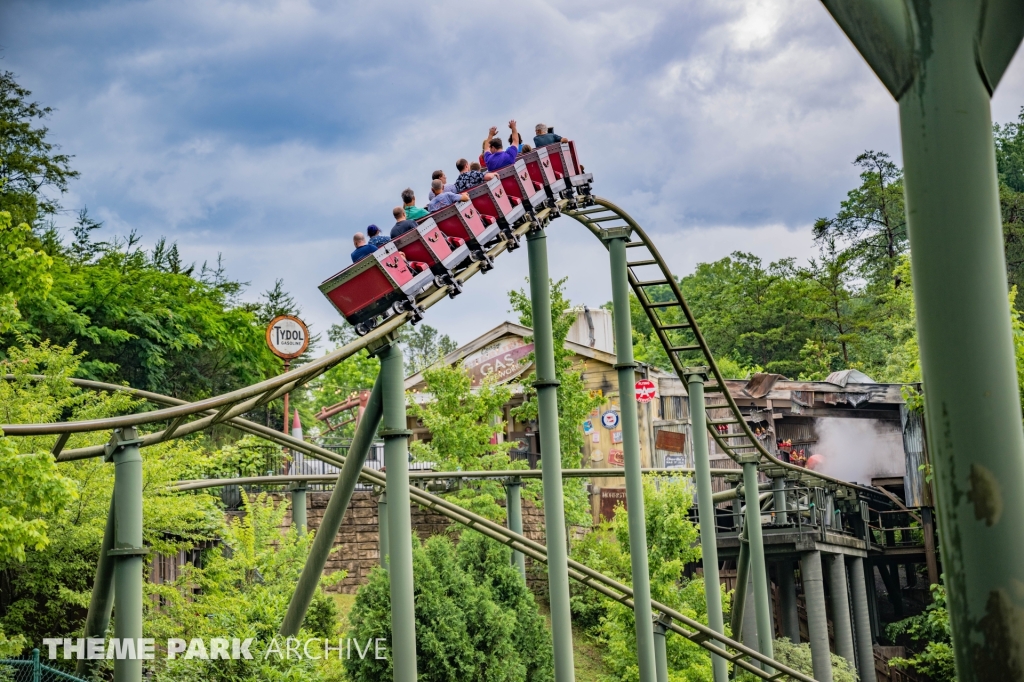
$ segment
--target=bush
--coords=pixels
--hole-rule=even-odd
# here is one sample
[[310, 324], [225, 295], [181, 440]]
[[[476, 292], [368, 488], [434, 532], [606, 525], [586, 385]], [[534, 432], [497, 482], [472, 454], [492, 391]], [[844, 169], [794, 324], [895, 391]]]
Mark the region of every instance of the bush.
[[[774, 640], [774, 659], [780, 663], [806, 675], [813, 675], [813, 669], [811, 651], [809, 643], [794, 644], [787, 637]], [[854, 666], [844, 658], [835, 654], [831, 654], [833, 682], [858, 682], [858, 675]], [[753, 682], [760, 679], [745, 671], [736, 680], [744, 682]]]
[[[511, 550], [470, 531], [465, 531], [457, 548], [449, 537], [435, 536], [413, 549], [415, 581], [417, 663], [420, 682], [448, 682], [452, 680], [485, 680], [497, 682], [547, 682], [553, 679], [550, 639], [531, 593], [511, 562]], [[368, 583], [359, 590], [349, 619], [351, 626], [349, 636], [358, 641], [381, 638], [391, 641], [390, 602], [388, 574], [379, 567], [371, 572]], [[392, 652], [390, 646], [384, 659], [351, 657], [345, 660], [346, 671], [353, 682], [376, 682], [393, 679]]]

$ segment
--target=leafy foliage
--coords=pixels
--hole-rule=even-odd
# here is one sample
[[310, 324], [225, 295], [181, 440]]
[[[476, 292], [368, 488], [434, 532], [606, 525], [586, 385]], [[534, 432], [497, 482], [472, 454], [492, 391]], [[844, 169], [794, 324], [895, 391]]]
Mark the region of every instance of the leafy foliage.
[[[550, 640], [532, 595], [511, 562], [511, 550], [471, 531], [462, 534], [458, 547], [446, 536], [434, 536], [421, 545], [417, 542], [413, 552], [418, 674], [422, 682], [448, 682], [452, 680], [491, 680], [503, 682], [548, 682], [553, 679]], [[376, 567], [371, 573], [367, 584], [360, 589], [349, 618], [351, 625], [349, 636], [358, 641], [380, 638], [390, 641], [390, 597], [387, 573]], [[392, 652], [389, 648], [385, 660], [351, 657], [344, 662], [351, 682], [375, 682], [393, 678]]]
[[[787, 637], [774, 640], [773, 647], [774, 658], [781, 663], [802, 673], [813, 676], [813, 667], [810, 643], [793, 644]], [[831, 652], [832, 676], [833, 682], [858, 682], [859, 677], [854, 666], [844, 658]], [[741, 682], [754, 682], [760, 679], [748, 672], [743, 672], [736, 678]]]
[[818, 218], [813, 229], [817, 241], [840, 240], [851, 245], [851, 256], [860, 264], [860, 274], [870, 282], [883, 283], [891, 277], [897, 260], [909, 248], [904, 205], [903, 178], [902, 170], [891, 161], [887, 153], [868, 150], [858, 156], [854, 163], [862, 169], [860, 187], [850, 191], [834, 218]]
[[[573, 366], [574, 353], [565, 347], [566, 337], [575, 320], [571, 302], [564, 294], [565, 279], [550, 282], [550, 294], [555, 363], [555, 379], [560, 382], [557, 391], [561, 461], [563, 468], [581, 468], [584, 436], [580, 427], [591, 411], [605, 402], [602, 397], [591, 394], [584, 385], [581, 369]], [[563, 486], [566, 519], [568, 524], [585, 526], [591, 523], [590, 503], [582, 479], [564, 479]], [[525, 402], [515, 409], [513, 414], [517, 420], [524, 422], [537, 419], [538, 411], [537, 394], [532, 385], [537, 378], [534, 370], [522, 380]], [[532, 308], [529, 294], [522, 289], [508, 292], [512, 309], [519, 314], [519, 323], [532, 328]], [[535, 358], [531, 352], [530, 361]]]
[[[206, 553], [204, 564], [200, 567], [189, 564], [175, 583], [148, 586], [150, 593], [159, 598], [160, 608], [149, 608], [145, 625], [146, 635], [161, 640], [173, 637], [185, 639], [218, 637], [230, 632], [233, 637], [256, 639], [252, 649], [254, 660], [159, 659], [153, 663], [156, 679], [165, 682], [201, 679], [222, 682], [269, 680], [319, 680], [332, 672], [341, 673], [339, 660], [319, 661], [305, 658], [286, 660], [272, 653], [268, 654], [302, 569], [312, 536], [299, 534], [294, 527], [281, 533], [288, 503], [277, 504], [264, 492], [252, 499], [243, 495], [244, 515], [234, 518], [222, 531], [220, 545]], [[335, 602], [318, 587], [298, 639], [337, 637], [338, 614]], [[345, 571], [334, 573], [320, 584], [329, 585], [344, 579]]]
[[[512, 444], [493, 442], [495, 434], [504, 432], [503, 407], [511, 397], [511, 390], [506, 386], [486, 382], [474, 390], [468, 372], [462, 367], [437, 366], [424, 370], [423, 374], [431, 400], [421, 403], [414, 399], [409, 406], [409, 414], [418, 419], [430, 430], [430, 441], [417, 440], [411, 443], [411, 450], [418, 459], [435, 462], [440, 471], [506, 470], [514, 467], [507, 454]], [[453, 495], [460, 504], [473, 511], [495, 520], [503, 520], [505, 513], [497, 502], [504, 497], [503, 486], [497, 481], [465, 481]]]
[[887, 635], [894, 641], [911, 641], [915, 653], [906, 659], [896, 658], [890, 660], [890, 665], [899, 668], [913, 670], [926, 675], [937, 682], [955, 682], [956, 676], [945, 590], [941, 584], [931, 585], [932, 600], [923, 613], [891, 624], [887, 627]]
[[52, 113], [52, 109], [29, 100], [31, 92], [17, 84], [14, 73], [3, 70], [0, 74], [0, 211], [10, 212], [16, 225], [24, 223], [35, 227], [39, 218], [54, 215], [61, 207], [54, 197], [44, 195], [44, 191], [51, 190], [62, 195], [67, 189], [68, 181], [78, 176], [78, 172], [70, 168], [71, 156], [58, 153], [59, 147], [47, 139], [48, 128], [37, 125]]

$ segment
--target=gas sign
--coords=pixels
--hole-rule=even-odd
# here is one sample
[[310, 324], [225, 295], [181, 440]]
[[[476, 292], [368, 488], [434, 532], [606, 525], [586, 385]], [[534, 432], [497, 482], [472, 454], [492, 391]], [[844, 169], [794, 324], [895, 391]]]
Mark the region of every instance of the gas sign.
[[301, 356], [307, 348], [309, 343], [309, 334], [307, 326], [297, 317], [288, 315], [282, 315], [273, 319], [267, 327], [266, 336], [267, 343], [273, 353], [283, 359], [288, 360]]

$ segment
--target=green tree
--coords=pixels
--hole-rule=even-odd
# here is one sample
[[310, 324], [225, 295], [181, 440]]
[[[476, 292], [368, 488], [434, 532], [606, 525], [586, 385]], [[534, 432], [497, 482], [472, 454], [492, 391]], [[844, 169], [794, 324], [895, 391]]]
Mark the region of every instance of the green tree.
[[[560, 382], [557, 389], [561, 459], [563, 468], [581, 468], [584, 438], [581, 426], [591, 411], [603, 403], [604, 398], [592, 394], [584, 385], [581, 368], [574, 366], [574, 353], [564, 346], [569, 331], [575, 321], [572, 303], [564, 294], [565, 279], [551, 282], [551, 309], [555, 362], [555, 379]], [[589, 525], [591, 521], [590, 501], [582, 479], [566, 479], [563, 483], [563, 490], [567, 523], [574, 525]], [[537, 376], [534, 370], [522, 380], [525, 401], [512, 412], [516, 419], [523, 422], [537, 419], [538, 411], [537, 394], [532, 385]], [[519, 323], [532, 328], [533, 320], [529, 294], [522, 289], [508, 292], [512, 309], [519, 314]], [[530, 361], [535, 358], [531, 352]]]
[[61, 207], [51, 193], [64, 194], [70, 181], [79, 175], [70, 166], [71, 156], [59, 153], [59, 146], [47, 140], [48, 128], [38, 125], [52, 113], [52, 109], [29, 100], [31, 92], [18, 84], [13, 73], [4, 70], [0, 74], [0, 211], [10, 211], [15, 225], [23, 223], [35, 227], [40, 219], [54, 215]]
[[[511, 550], [471, 531], [462, 534], [457, 548], [449, 537], [433, 536], [422, 545], [416, 542], [413, 553], [418, 674], [421, 682], [449, 682], [453, 680], [491, 680], [503, 682], [550, 682], [553, 678], [550, 639], [531, 593], [511, 562]], [[376, 567], [359, 591], [349, 619], [349, 636], [360, 643], [379, 638], [391, 641], [390, 598], [387, 573]], [[376, 682], [393, 678], [392, 651], [388, 648], [385, 659], [350, 657], [344, 663], [351, 682]]]
[[904, 206], [903, 179], [902, 169], [895, 165], [887, 153], [868, 150], [857, 157], [853, 163], [860, 168], [861, 185], [849, 192], [833, 218], [820, 218], [814, 223], [813, 231], [816, 241], [831, 238], [848, 243], [860, 264], [862, 276], [874, 283], [882, 283], [892, 277], [897, 258], [908, 249], [908, 239]]
[[457, 343], [448, 336], [428, 325], [421, 324], [414, 327], [407, 325], [402, 327], [399, 337], [399, 341], [403, 348], [407, 374], [411, 375], [428, 367], [458, 348]]
[[[852, 251], [837, 249], [834, 236], [828, 235], [820, 241], [820, 258], [811, 260], [806, 268], [799, 273], [812, 285], [809, 292], [811, 297], [807, 312], [817, 328], [817, 342], [826, 347], [838, 347], [837, 359], [841, 359], [843, 367], [851, 367], [851, 347], [857, 348], [860, 333], [864, 330], [863, 307], [854, 284], [853, 262], [855, 257]], [[820, 380], [825, 376], [815, 376]]]
[[[506, 470], [514, 467], [508, 455], [511, 443], [494, 442], [496, 434], [504, 432], [503, 407], [511, 397], [510, 387], [487, 382], [474, 389], [468, 372], [463, 367], [436, 366], [423, 371], [428, 399], [421, 402], [415, 394], [410, 394], [409, 414], [418, 419], [430, 430], [430, 441], [412, 441], [411, 450], [418, 460], [434, 462], [440, 471]], [[462, 506], [496, 520], [504, 519], [504, 509], [496, 503], [504, 497], [503, 487], [498, 481], [465, 481], [453, 495]]]
[[956, 676], [945, 590], [941, 584], [931, 585], [932, 600], [923, 613], [891, 624], [887, 628], [887, 635], [894, 641], [908, 641], [914, 654], [906, 658], [895, 658], [890, 660], [890, 665], [902, 669], [909, 669], [921, 673], [938, 682], [955, 682]]

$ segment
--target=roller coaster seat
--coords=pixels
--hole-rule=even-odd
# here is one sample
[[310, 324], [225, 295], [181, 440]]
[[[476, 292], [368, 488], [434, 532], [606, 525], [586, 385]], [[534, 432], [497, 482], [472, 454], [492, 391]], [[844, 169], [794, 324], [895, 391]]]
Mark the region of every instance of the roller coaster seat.
[[555, 198], [566, 189], [566, 180], [561, 172], [555, 170], [547, 148], [541, 147], [521, 156], [527, 167], [531, 179], [536, 183], [543, 185], [549, 198]]
[[437, 225], [433, 218], [427, 217], [417, 228], [398, 237], [393, 242], [398, 250], [402, 251], [410, 261], [426, 262], [435, 275], [448, 275], [469, 258], [469, 247], [463, 238], [446, 236]]
[[473, 204], [481, 215], [495, 217], [504, 227], [509, 228], [516, 224], [525, 214], [525, 208], [520, 200], [513, 201], [504, 188], [500, 179], [496, 177], [485, 183], [476, 186], [467, 190]]
[[501, 168], [496, 171], [507, 194], [511, 197], [515, 197], [533, 209], [537, 209], [548, 199], [542, 183], [536, 182], [531, 178], [525, 161], [519, 157], [513, 165]]
[[433, 219], [437, 226], [445, 235], [463, 240], [471, 246], [470, 251], [482, 252], [485, 246], [496, 238], [500, 228], [496, 219], [489, 215], [481, 215], [472, 202], [460, 202], [440, 209], [428, 216]]
[[374, 327], [378, 316], [388, 317], [403, 310], [415, 311], [415, 297], [433, 282], [434, 275], [428, 263], [409, 261], [404, 253], [400, 253], [394, 243], [389, 242], [361, 260], [324, 281], [319, 288], [335, 307], [360, 334], [364, 334]]
[[563, 141], [543, 148], [547, 150], [554, 172], [562, 174], [566, 181], [567, 186], [578, 187], [591, 184], [593, 178], [592, 174], [584, 173], [578, 163], [575, 148], [575, 143], [571, 141]]

